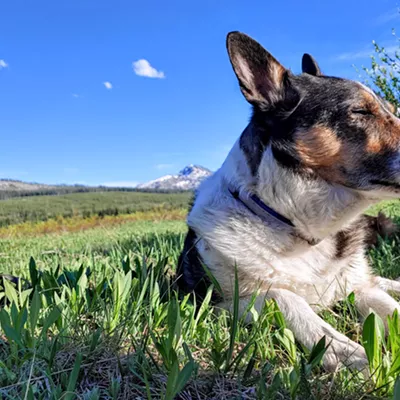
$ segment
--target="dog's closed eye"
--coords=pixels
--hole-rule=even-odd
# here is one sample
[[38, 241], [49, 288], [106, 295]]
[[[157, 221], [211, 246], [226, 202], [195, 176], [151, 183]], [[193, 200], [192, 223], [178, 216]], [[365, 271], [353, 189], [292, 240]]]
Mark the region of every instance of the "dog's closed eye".
[[352, 112], [353, 114], [357, 114], [367, 116], [372, 116], [374, 115], [371, 110], [364, 108], [355, 108], [357, 109], [353, 109]]

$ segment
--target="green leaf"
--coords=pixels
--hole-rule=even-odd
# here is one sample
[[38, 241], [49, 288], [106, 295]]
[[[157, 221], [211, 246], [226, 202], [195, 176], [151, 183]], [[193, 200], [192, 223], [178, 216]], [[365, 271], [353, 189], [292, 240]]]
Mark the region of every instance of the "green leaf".
[[16, 328], [18, 324], [19, 313], [18, 310], [17, 305], [14, 301], [11, 305], [10, 311], [10, 315], [11, 321], [13, 327]]
[[38, 285], [39, 281], [38, 271], [36, 265], [36, 263], [33, 257], [30, 257], [29, 266], [30, 278], [32, 287], [34, 288]]
[[388, 332], [389, 330], [388, 338], [389, 348], [393, 355], [394, 354], [399, 354], [400, 357], [400, 326], [399, 319], [398, 310], [396, 309], [393, 314], [392, 318], [388, 317]]
[[[268, 390], [265, 388], [267, 387], [263, 388], [264, 396], [261, 398], [268, 399], [273, 399], [277, 398], [276, 393], [280, 390], [283, 383], [281, 373], [276, 373], [273, 378], [272, 382], [268, 388]], [[265, 376], [262, 376], [264, 385], [265, 387]]]
[[75, 397], [75, 393], [74, 393], [76, 386], [77, 381], [80, 370], [81, 363], [82, 359], [82, 355], [79, 353], [76, 358], [73, 369], [70, 375], [68, 384], [67, 388], [67, 392], [65, 396], [65, 400], [71, 400]]
[[34, 395], [32, 390], [32, 386], [29, 386], [27, 389], [25, 397], [26, 400], [34, 400]]
[[[241, 319], [241, 321], [245, 321], [249, 313], [253, 316], [253, 320], [256, 322], [258, 320], [259, 316], [257, 310], [256, 311], [255, 306], [256, 301], [260, 298], [260, 289], [257, 289], [252, 295], [250, 299], [247, 304], [246, 308], [243, 313]], [[265, 297], [264, 299], [264, 304], [265, 302]]]
[[20, 293], [20, 304], [23, 305], [27, 304], [30, 294], [31, 296], [32, 290], [33, 289], [28, 289], [26, 290], [18, 292]]
[[182, 345], [186, 356], [188, 357], [189, 361], [194, 363], [194, 360], [191, 352], [189, 348], [185, 342], [183, 342]]
[[293, 368], [289, 375], [290, 391], [292, 399], [295, 399], [298, 389], [300, 381], [300, 377], [296, 370], [296, 369]]
[[20, 311], [18, 314], [17, 320], [16, 321], [15, 328], [19, 335], [21, 335], [24, 327], [27, 321], [28, 317], [28, 312], [26, 306], [26, 304]]
[[229, 347], [226, 354], [226, 358], [225, 373], [229, 370], [231, 364], [230, 363], [234, 351], [234, 347], [239, 323], [239, 288], [237, 267], [235, 264], [235, 278], [234, 287], [233, 310], [233, 316], [231, 321], [230, 338], [230, 342]]
[[204, 315], [206, 315], [209, 309], [209, 306], [211, 299], [213, 291], [213, 286], [211, 285], [212, 286], [208, 288], [207, 293], [205, 297], [200, 306], [199, 311], [198, 309], [196, 320], [195, 318], [194, 328], [197, 327], [203, 316]]
[[0, 323], [3, 330], [6, 336], [9, 341], [13, 341], [21, 347], [25, 347], [23, 345], [20, 337], [16, 331], [11, 325], [11, 322], [9, 316], [6, 312], [5, 310], [1, 310], [0, 313]]
[[92, 339], [90, 347], [90, 352], [93, 352], [95, 348], [96, 348], [100, 338], [101, 334], [101, 330], [99, 327], [94, 333], [92, 337]]
[[177, 384], [179, 372], [178, 362], [177, 361], [172, 364], [172, 365], [169, 372], [167, 380], [167, 385], [166, 389], [165, 400], [173, 400], [175, 397], [177, 393]]
[[219, 283], [207, 266], [200, 260], [201, 263], [204, 270], [205, 271], [207, 276], [211, 283], [215, 288], [218, 292], [221, 297], [223, 297], [223, 292], [221, 287]]
[[366, 352], [370, 367], [371, 372], [374, 374], [373, 377], [375, 379], [379, 377], [379, 373], [377, 373], [381, 366], [382, 356], [382, 341], [384, 329], [382, 320], [378, 316], [373, 313], [371, 313], [367, 318], [364, 323], [363, 328], [363, 344]]
[[147, 277], [144, 281], [140, 294], [138, 298], [136, 307], [139, 308], [140, 308], [143, 302], [148, 288], [149, 282], [149, 277]]
[[175, 391], [176, 389], [176, 394], [178, 394], [182, 391], [185, 386], [189, 381], [195, 369], [195, 364], [192, 362], [188, 362], [190, 363], [187, 363], [179, 374], [176, 382], [176, 386]]
[[296, 362], [297, 358], [297, 354], [294, 336], [292, 332], [289, 329], [285, 328], [283, 330], [276, 332], [276, 334], [275, 335], [281, 345], [284, 347], [288, 354], [293, 365]]
[[351, 292], [348, 296], [348, 298], [347, 298], [350, 304], [354, 305], [355, 303], [355, 296], [354, 292]]
[[3, 278], [3, 283], [5, 291], [5, 294], [7, 298], [9, 301], [14, 303], [17, 308], [18, 308], [19, 303], [18, 300], [18, 293], [14, 287], [12, 283], [10, 283], [7, 279]]
[[308, 360], [308, 364], [312, 365], [312, 368], [318, 365], [322, 359], [326, 351], [326, 338], [324, 335], [319, 341], [313, 348], [310, 354]]
[[254, 348], [253, 353], [248, 363], [244, 373], [243, 376], [244, 380], [249, 380], [253, 372], [256, 360], [257, 351], [258, 351], [257, 345], [255, 345]]
[[275, 300], [276, 299], [273, 299], [273, 303], [275, 307], [274, 317], [275, 321], [275, 325], [276, 324], [278, 328], [286, 328], [286, 324], [283, 315], [279, 309], [278, 305]]
[[126, 260], [122, 260], [122, 267], [125, 274], [127, 274], [130, 270], [131, 272], [130, 259], [128, 255], [126, 258]]
[[39, 314], [41, 306], [40, 296], [38, 292], [38, 288], [36, 288], [33, 294], [32, 301], [30, 307], [30, 311], [29, 316], [31, 332], [32, 336], [34, 336], [34, 334], [37, 324], [39, 318]]
[[49, 359], [48, 363], [48, 367], [49, 371], [51, 371], [55, 358], [58, 347], [58, 335], [54, 340], [52, 345]]
[[50, 313], [45, 320], [43, 326], [41, 336], [44, 337], [47, 333], [47, 332], [51, 325], [55, 323], [60, 317], [61, 316], [61, 312], [58, 307], [54, 307]]
[[393, 359], [391, 367], [388, 374], [391, 376], [397, 376], [400, 372], [400, 353], [396, 353], [398, 354], [393, 354], [394, 361]]
[[398, 376], [395, 383], [394, 387], [394, 391], [393, 400], [400, 400], [400, 376]]
[[78, 281], [77, 282], [77, 286], [79, 289], [79, 295], [82, 296], [84, 295], [88, 284], [88, 279], [86, 274], [84, 273], [83, 272], [80, 276]]
[[168, 324], [169, 334], [168, 339], [169, 349], [172, 349], [174, 345], [178, 343], [180, 339], [181, 332], [181, 328], [180, 311], [178, 303], [175, 296], [171, 298], [168, 309]]

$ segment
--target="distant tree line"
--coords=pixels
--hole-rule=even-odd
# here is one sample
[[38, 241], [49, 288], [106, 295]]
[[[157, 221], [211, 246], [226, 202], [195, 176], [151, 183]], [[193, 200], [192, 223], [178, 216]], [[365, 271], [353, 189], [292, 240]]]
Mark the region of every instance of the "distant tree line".
[[61, 186], [45, 187], [34, 190], [17, 190], [19, 189], [0, 190], [0, 200], [5, 200], [13, 198], [33, 196], [53, 196], [70, 194], [77, 193], [87, 193], [110, 192], [127, 192], [150, 193], [184, 193], [189, 191], [181, 190], [170, 190], [148, 189], [124, 188], [107, 187], [103, 186], [96, 187], [78, 186], [80, 185], [72, 186]]
[[136, 191], [131, 190], [125, 191], [115, 191], [107, 190], [88, 193], [71, 193], [67, 196], [59, 196], [55, 195], [47, 196], [35, 196], [29, 195], [23, 199], [16, 197], [7, 201], [0, 201], [0, 227], [31, 221], [33, 222], [44, 221], [60, 217], [67, 218], [75, 217], [88, 218], [95, 216], [102, 218], [106, 216], [116, 216], [120, 214], [130, 214], [138, 212], [144, 212], [161, 209], [166, 210], [180, 210], [187, 209], [189, 201], [192, 196], [191, 192], [169, 193], [164, 192]]

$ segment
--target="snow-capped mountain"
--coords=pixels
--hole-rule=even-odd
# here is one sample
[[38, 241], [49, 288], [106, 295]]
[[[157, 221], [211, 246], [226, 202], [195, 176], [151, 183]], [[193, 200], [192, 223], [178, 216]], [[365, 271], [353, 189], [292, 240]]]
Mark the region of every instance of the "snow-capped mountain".
[[137, 188], [142, 189], [165, 190], [192, 190], [196, 189], [201, 182], [203, 180], [212, 174], [212, 172], [206, 168], [192, 164], [187, 166], [183, 169], [176, 175], [167, 175], [151, 181], [138, 185]]

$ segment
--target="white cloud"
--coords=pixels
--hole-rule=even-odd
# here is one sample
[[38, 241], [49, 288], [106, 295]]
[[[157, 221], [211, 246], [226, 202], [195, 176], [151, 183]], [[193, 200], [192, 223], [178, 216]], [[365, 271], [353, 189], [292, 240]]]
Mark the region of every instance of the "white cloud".
[[132, 188], [137, 186], [139, 182], [135, 181], [117, 181], [113, 182], [110, 182], [102, 183], [101, 186], [112, 187], [132, 187]]
[[159, 71], [150, 65], [149, 61], [148, 61], [144, 59], [140, 59], [140, 60], [135, 61], [132, 63], [133, 69], [136, 75], [141, 76], [152, 78], [165, 78], [165, 76], [164, 72], [160, 71]]
[[105, 81], [107, 82], [103, 82], [104, 85], [106, 89], [111, 90], [113, 88], [113, 84], [112, 86], [111, 82]]
[[397, 7], [397, 9], [389, 11], [385, 13], [378, 16], [376, 20], [376, 23], [379, 24], [384, 24], [399, 18], [400, 16], [400, 11]]
[[155, 168], [159, 170], [161, 170], [168, 169], [173, 167], [173, 164], [158, 164], [154, 166], [156, 167]]
[[81, 96], [78, 94], [74, 93], [71, 95], [75, 98], [79, 98]]
[[8, 66], [8, 65], [5, 61], [4, 59], [0, 59], [0, 69], [5, 68], [9, 67]]
[[[336, 60], [343, 61], [350, 61], [365, 58], [367, 58], [374, 54], [374, 48], [371, 46], [372, 47], [368, 49], [351, 52], [342, 53], [335, 57]], [[394, 54], [398, 49], [399, 51], [399, 47], [394, 45], [395, 46], [392, 46], [384, 47], [386, 51], [389, 55]]]
[[352, 60], [369, 57], [373, 52], [373, 51], [372, 47], [371, 49], [359, 51], [350, 52], [346, 52], [338, 55], [336, 58], [338, 60], [345, 61]]

